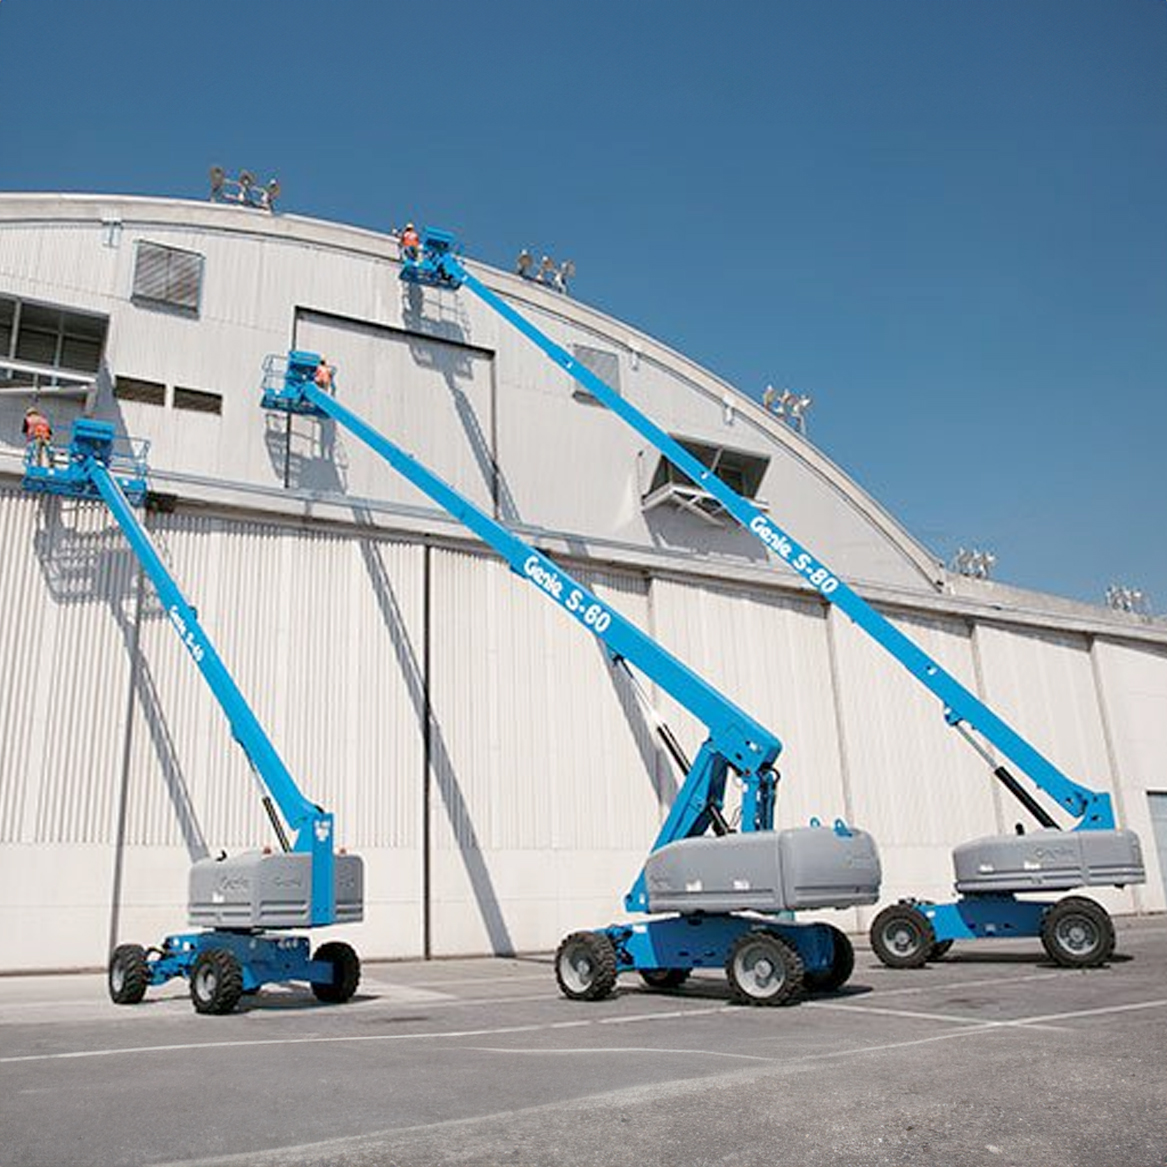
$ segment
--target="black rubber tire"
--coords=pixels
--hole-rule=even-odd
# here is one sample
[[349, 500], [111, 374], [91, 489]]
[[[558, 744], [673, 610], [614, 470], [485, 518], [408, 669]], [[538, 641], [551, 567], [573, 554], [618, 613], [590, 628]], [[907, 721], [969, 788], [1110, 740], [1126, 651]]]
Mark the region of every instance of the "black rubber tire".
[[1086, 897], [1070, 896], [1052, 905], [1046, 912], [1041, 925], [1041, 941], [1048, 956], [1059, 966], [1073, 968], [1095, 967], [1105, 963], [1113, 953], [1116, 941], [1113, 923], [1105, 909], [1095, 901]]
[[555, 968], [557, 982], [564, 995], [573, 1000], [598, 1001], [610, 995], [617, 982], [616, 954], [610, 939], [603, 932], [577, 932], [569, 935], [562, 941], [556, 953]]
[[942, 960], [951, 948], [954, 942], [952, 939], [937, 940], [932, 946], [927, 957], [929, 962], [934, 962]]
[[886, 908], [877, 915], [870, 929], [870, 943], [878, 959], [889, 968], [903, 969], [924, 967], [936, 942], [933, 925], [917, 908], [909, 904], [896, 904]]
[[739, 936], [732, 946], [725, 966], [727, 979], [734, 999], [740, 1003], [757, 1006], [772, 1006], [789, 1004], [797, 998], [804, 986], [804, 968], [802, 960], [796, 950], [777, 935], [764, 931], [751, 931]]
[[191, 968], [190, 977], [190, 994], [196, 1013], [212, 1015], [222, 1015], [232, 1012], [241, 998], [243, 987], [242, 970], [239, 961], [232, 952], [226, 949], [207, 949], [199, 954]]
[[804, 972], [804, 985], [807, 990], [814, 992], [829, 992], [837, 990], [849, 979], [853, 972], [855, 963], [854, 948], [848, 937], [839, 929], [830, 925], [822, 925], [830, 931], [834, 946], [831, 965], [826, 969], [813, 972], [808, 970]]
[[354, 949], [348, 943], [332, 941], [319, 946], [313, 956], [313, 960], [331, 963], [334, 971], [333, 983], [326, 984], [312, 982], [311, 988], [317, 999], [327, 1003], [343, 1003], [349, 1000], [355, 993], [360, 981], [360, 960]]
[[661, 990], [673, 989], [680, 986], [688, 980], [692, 970], [687, 968], [659, 968], [639, 970], [639, 974], [645, 984], [651, 988]]
[[107, 981], [110, 998], [113, 1002], [120, 1005], [130, 1005], [140, 1003], [144, 997], [149, 983], [150, 975], [145, 950], [142, 946], [134, 944], [124, 944], [116, 947], [111, 956], [107, 972]]

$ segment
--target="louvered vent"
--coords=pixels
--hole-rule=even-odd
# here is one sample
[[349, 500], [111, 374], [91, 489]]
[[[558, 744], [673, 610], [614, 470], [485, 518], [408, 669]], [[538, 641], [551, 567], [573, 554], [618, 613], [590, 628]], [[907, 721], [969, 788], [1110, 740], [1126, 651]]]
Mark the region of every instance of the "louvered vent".
[[140, 240], [137, 249], [134, 275], [133, 298], [136, 302], [173, 307], [194, 315], [199, 313], [204, 257], [200, 254]]

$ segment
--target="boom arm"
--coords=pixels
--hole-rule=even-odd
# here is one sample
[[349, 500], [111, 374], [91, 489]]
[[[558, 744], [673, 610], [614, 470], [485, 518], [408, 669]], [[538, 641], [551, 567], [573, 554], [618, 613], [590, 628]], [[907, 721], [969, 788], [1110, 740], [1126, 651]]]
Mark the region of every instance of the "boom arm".
[[[648, 441], [696, 484], [710, 493], [736, 521], [875, 640], [942, 702], [944, 719], [961, 733], [991, 763], [985, 750], [966, 731], [975, 730], [1025, 773], [1036, 785], [1078, 820], [1076, 829], [1106, 829], [1115, 826], [1110, 795], [1090, 790], [1072, 781], [958, 681], [843, 582], [832, 571], [754, 505], [733, 490], [686, 449], [467, 270], [457, 257], [453, 236], [433, 229], [426, 232], [421, 259], [403, 266], [402, 278], [454, 289], [464, 284], [612, 411]], [[1020, 786], [1004, 766], [998, 764], [993, 772], [1044, 826], [1056, 825], [1048, 814]]]
[[[568, 572], [508, 530], [314, 383], [313, 374], [320, 360], [314, 353], [292, 352], [281, 379], [270, 358], [263, 402], [264, 408], [330, 417], [363, 441], [409, 481], [501, 555], [515, 573], [523, 576], [602, 642], [613, 660], [631, 662], [707, 725], [709, 735], [688, 772], [672, 808], [653, 845], [653, 850], [678, 839], [724, 829], [721, 811], [728, 769], [732, 767], [743, 779], [742, 825], [745, 830], [769, 830], [773, 823], [775, 777], [772, 767], [782, 746], [776, 737], [576, 580]], [[636, 887], [629, 896], [629, 908], [635, 907]]]
[[[155, 588], [176, 633], [215, 696], [249, 762], [278, 805], [286, 822], [295, 834], [293, 850], [312, 855], [312, 924], [327, 924], [335, 918], [335, 896], [333, 880], [333, 817], [304, 797], [231, 676], [200, 623], [195, 609], [188, 603], [166, 567], [109, 466], [113, 437], [112, 425], [81, 418], [75, 425], [67, 469], [26, 470], [25, 484], [33, 489], [83, 496], [96, 494], [106, 503]], [[131, 484], [140, 488], [140, 479]]]

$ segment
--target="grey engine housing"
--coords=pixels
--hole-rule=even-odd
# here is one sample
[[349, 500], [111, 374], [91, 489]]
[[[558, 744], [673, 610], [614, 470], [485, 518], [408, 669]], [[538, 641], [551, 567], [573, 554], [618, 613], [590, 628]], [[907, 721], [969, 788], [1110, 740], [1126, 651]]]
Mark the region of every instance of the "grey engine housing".
[[868, 833], [857, 829], [843, 835], [822, 826], [683, 839], [664, 846], [652, 854], [644, 866], [650, 911], [705, 912], [803, 910], [819, 908], [844, 908], [877, 902], [882, 871], [875, 842]]
[[[306, 927], [311, 923], [311, 856], [306, 853], [265, 853], [251, 850], [222, 860], [208, 859], [198, 860], [190, 870], [188, 914], [190, 925], [225, 928], [287, 928]], [[334, 877], [337, 924], [359, 922], [363, 916], [363, 861], [357, 856], [336, 854]]]
[[1119, 886], [1145, 882], [1145, 871], [1138, 836], [1133, 831], [1114, 829], [1064, 832], [1054, 829], [1040, 829], [1024, 835], [991, 836], [973, 840], [954, 849], [953, 858], [957, 891], [961, 893], [1005, 893], [1031, 891], [1062, 890], [1086, 886], [1112, 885]]

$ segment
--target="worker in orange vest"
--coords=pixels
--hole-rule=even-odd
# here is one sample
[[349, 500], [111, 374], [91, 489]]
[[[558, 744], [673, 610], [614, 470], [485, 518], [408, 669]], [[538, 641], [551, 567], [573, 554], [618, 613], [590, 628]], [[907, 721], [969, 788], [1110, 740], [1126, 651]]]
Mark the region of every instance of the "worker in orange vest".
[[22, 432], [37, 465], [47, 469], [51, 464], [51, 452], [52, 428], [46, 416], [36, 406], [30, 406], [25, 413], [22, 428]]
[[413, 223], [409, 222], [405, 227], [400, 238], [400, 246], [402, 254], [409, 261], [416, 262], [420, 256], [420, 237]]
[[322, 356], [314, 374], [314, 381], [317, 387], [327, 393], [332, 393], [333, 369], [327, 364], [326, 359]]

